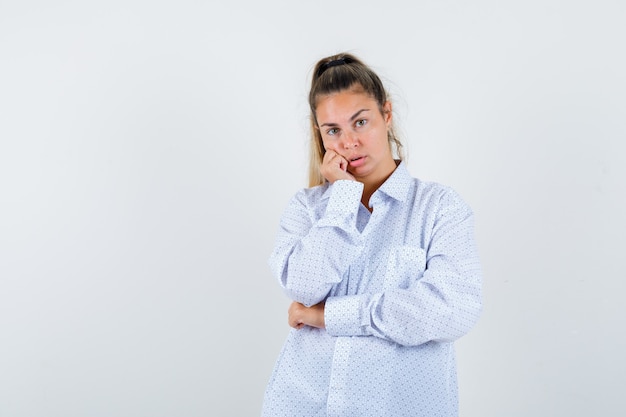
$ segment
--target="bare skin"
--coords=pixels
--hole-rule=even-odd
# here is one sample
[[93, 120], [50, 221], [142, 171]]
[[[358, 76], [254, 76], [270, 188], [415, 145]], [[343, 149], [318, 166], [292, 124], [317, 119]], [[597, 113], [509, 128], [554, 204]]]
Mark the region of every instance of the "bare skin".
[[[362, 182], [364, 186], [361, 202], [370, 212], [369, 201], [371, 196], [395, 170], [396, 166], [387, 137], [387, 130], [392, 120], [391, 103], [385, 103], [382, 112], [374, 99], [356, 87], [320, 98], [316, 111], [320, 131], [326, 152], [320, 168], [321, 173], [331, 184], [339, 180], [349, 180]], [[307, 326], [325, 329], [324, 310], [324, 302], [308, 307], [293, 301], [288, 310], [288, 321], [290, 326], [297, 329]]]
[[292, 302], [288, 310], [288, 322], [290, 326], [296, 329], [301, 329], [304, 325], [319, 328], [325, 328], [324, 313], [324, 302], [315, 305], [307, 308], [303, 304], [296, 302]]

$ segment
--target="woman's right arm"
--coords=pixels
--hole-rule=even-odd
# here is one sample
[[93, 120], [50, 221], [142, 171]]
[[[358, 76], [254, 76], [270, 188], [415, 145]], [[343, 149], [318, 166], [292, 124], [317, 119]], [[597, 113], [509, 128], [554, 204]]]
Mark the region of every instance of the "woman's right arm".
[[278, 279], [288, 297], [307, 306], [311, 306], [325, 300], [332, 286], [342, 280], [350, 265], [360, 253], [361, 236], [356, 227], [356, 219], [364, 184], [356, 181], [340, 180], [330, 185], [328, 203], [324, 212], [318, 219], [304, 189], [292, 198], [282, 217], [274, 249], [269, 259], [269, 263], [273, 273]]

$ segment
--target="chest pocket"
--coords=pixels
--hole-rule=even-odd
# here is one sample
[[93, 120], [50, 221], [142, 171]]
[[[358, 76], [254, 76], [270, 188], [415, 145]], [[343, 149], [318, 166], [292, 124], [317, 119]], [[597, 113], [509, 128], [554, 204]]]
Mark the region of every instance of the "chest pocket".
[[419, 247], [415, 246], [400, 246], [391, 249], [387, 262], [384, 278], [384, 290], [398, 288], [406, 289], [415, 281], [422, 277], [426, 267], [425, 251]]

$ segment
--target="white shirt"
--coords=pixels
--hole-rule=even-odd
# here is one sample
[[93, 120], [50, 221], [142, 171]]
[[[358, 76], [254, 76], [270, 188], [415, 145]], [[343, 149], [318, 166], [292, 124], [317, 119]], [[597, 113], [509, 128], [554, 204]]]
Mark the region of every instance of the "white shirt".
[[306, 326], [299, 330], [292, 329], [281, 352], [265, 393], [263, 416], [336, 416], [417, 417], [456, 416], [458, 412], [456, 369], [452, 342], [469, 331], [478, 319], [481, 309], [481, 271], [474, 238], [472, 211], [452, 189], [435, 183], [423, 182], [410, 176], [403, 162], [370, 198], [371, 214], [360, 202], [363, 184], [345, 180], [301, 190], [292, 199], [282, 217], [275, 247], [269, 261], [272, 270], [289, 298], [310, 306], [325, 300], [325, 330]]

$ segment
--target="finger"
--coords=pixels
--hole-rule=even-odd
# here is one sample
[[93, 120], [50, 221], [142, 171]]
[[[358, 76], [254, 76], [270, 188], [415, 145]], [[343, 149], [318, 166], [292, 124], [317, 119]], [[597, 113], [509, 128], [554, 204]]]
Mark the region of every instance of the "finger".
[[333, 152], [324, 163], [324, 164], [333, 169], [337, 169], [337, 168], [345, 172], [347, 168], [347, 161], [344, 157], [339, 154], [335, 152]]
[[292, 302], [289, 307], [288, 310], [288, 322], [289, 326], [294, 328], [298, 328], [297, 326], [301, 323], [298, 312], [300, 308], [301, 304], [296, 302]]
[[339, 164], [340, 168], [345, 172], [346, 170], [347, 172], [348, 162], [345, 158], [341, 157], [340, 166]]
[[323, 163], [325, 164], [329, 164], [337, 155], [337, 153], [331, 150], [330, 150], [326, 152], [323, 158]]
[[298, 329], [302, 328], [305, 324], [300, 321], [291, 320], [291, 318], [288, 322], [289, 326], [295, 329]]

